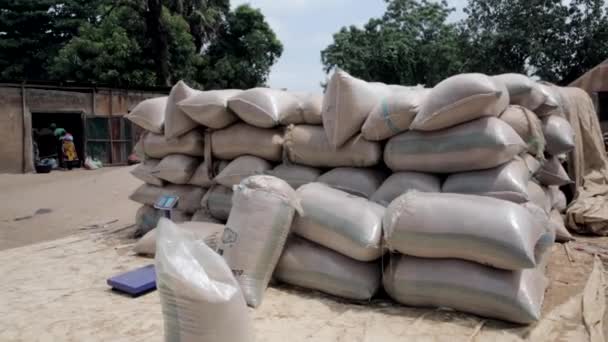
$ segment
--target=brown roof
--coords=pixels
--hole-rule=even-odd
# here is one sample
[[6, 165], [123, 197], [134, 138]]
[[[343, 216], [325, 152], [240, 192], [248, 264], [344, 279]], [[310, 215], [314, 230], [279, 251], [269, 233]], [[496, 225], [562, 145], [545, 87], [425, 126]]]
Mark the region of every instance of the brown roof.
[[576, 87], [581, 88], [590, 94], [597, 92], [608, 92], [608, 59], [603, 62], [585, 74], [575, 81], [570, 84], [571, 87]]

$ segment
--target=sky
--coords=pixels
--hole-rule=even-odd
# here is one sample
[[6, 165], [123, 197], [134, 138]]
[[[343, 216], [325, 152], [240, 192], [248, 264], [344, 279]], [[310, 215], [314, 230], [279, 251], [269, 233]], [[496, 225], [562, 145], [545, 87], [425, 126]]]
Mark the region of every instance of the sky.
[[[326, 80], [326, 75], [323, 71], [319, 52], [333, 42], [333, 34], [339, 31], [342, 27], [352, 25], [363, 26], [371, 17], [379, 17], [383, 14], [386, 7], [384, 0], [237, 0], [231, 0], [232, 7], [247, 3], [253, 7], [260, 9], [265, 16], [267, 21], [283, 44], [284, 50], [280, 60], [273, 66], [267, 84], [273, 88], [286, 88], [292, 91], [322, 92], [320, 83]], [[462, 9], [467, 0], [448, 0], [449, 6], [457, 8], [457, 12], [451, 16], [450, 20], [458, 20], [462, 15]]]

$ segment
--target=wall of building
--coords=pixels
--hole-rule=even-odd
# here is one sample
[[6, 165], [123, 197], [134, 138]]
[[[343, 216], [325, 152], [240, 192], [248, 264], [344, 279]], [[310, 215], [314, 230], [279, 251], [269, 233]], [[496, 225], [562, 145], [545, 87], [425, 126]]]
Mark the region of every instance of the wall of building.
[[[25, 159], [29, 160], [29, 156], [24, 157], [24, 142], [31, 132], [31, 112], [60, 113], [83, 113], [89, 116], [124, 116], [138, 103], [145, 99], [165, 95], [161, 92], [155, 92], [109, 89], [52, 89], [41, 87], [29, 86], [25, 87], [25, 113], [23, 106], [22, 90], [19, 85], [0, 85], [0, 126], [3, 131], [2, 137], [3, 141], [0, 145], [0, 173], [18, 173], [29, 171]], [[23, 126], [28, 126], [26, 132]]]

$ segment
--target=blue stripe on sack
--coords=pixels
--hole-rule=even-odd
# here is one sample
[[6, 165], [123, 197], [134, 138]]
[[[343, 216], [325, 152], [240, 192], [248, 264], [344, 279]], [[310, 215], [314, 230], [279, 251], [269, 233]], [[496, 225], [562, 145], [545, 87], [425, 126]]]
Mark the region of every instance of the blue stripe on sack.
[[394, 132], [392, 133], [399, 133], [401, 132], [391, 120], [390, 115], [389, 105], [387, 99], [383, 99], [382, 102], [383, 117], [385, 122], [386, 122], [388, 127]]

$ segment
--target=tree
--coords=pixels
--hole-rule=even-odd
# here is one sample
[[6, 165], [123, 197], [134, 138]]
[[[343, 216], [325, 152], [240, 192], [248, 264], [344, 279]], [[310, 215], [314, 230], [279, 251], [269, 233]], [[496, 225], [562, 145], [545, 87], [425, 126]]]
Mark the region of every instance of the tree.
[[469, 14], [462, 26], [469, 47], [466, 51], [468, 62], [467, 70], [493, 74], [508, 72], [527, 73], [555, 83], [568, 84], [584, 73], [608, 57], [608, 19], [604, 0], [573, 0], [566, 4], [560, 0], [470, 0], [465, 12]]
[[219, 30], [216, 38], [203, 53], [203, 58], [198, 73], [197, 80], [207, 89], [237, 88], [244, 89], [264, 85], [271, 68], [281, 55], [283, 50], [282, 45], [264, 18], [263, 14], [258, 10], [246, 5], [241, 5], [228, 14], [226, 21]]
[[370, 81], [378, 81], [393, 84], [424, 84], [431, 86], [443, 79], [459, 72], [463, 66], [461, 39], [456, 25], [447, 23], [447, 17], [453, 11], [445, 1], [438, 2], [423, 0], [387, 0], [387, 10], [381, 18], [372, 19], [361, 29], [355, 26], [344, 28], [334, 35], [334, 42], [321, 52], [321, 57], [326, 73], [335, 67], [339, 67], [355, 76]]
[[67, 42], [78, 32], [78, 28], [84, 23], [95, 21], [94, 10], [100, 2], [92, 0], [67, 0], [63, 1], [41, 0], [36, 1], [26, 0], [11, 0], [0, 3], [0, 78], [7, 80], [17, 80], [24, 79], [45, 80], [49, 78], [47, 71], [48, 66], [63, 44]]

